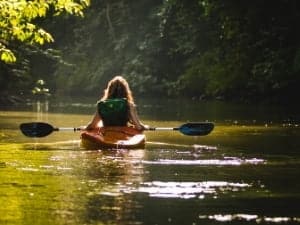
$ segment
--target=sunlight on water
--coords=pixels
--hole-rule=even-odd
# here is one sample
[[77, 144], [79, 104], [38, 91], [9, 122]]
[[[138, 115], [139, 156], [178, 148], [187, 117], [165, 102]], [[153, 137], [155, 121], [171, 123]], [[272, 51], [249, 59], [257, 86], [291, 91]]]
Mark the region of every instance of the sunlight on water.
[[248, 159], [242, 159], [235, 157], [224, 157], [224, 159], [213, 159], [193, 160], [178, 160], [160, 159], [156, 161], [142, 161], [143, 164], [162, 165], [200, 165], [204, 166], [208, 165], [225, 166], [237, 166], [249, 164], [257, 165], [258, 164], [263, 164], [267, 162], [263, 159], [252, 158]]
[[[140, 183], [138, 187], [133, 187], [132, 184], [128, 184], [125, 186], [120, 185], [120, 190], [114, 190], [118, 193], [147, 193], [150, 197], [167, 198], [180, 198], [185, 199], [196, 198], [203, 199], [209, 196], [213, 196], [213, 198], [217, 198], [218, 193], [233, 192], [244, 191], [252, 186], [252, 185], [245, 183], [238, 183], [222, 181], [215, 181], [193, 182], [170, 182], [155, 181], [151, 182], [146, 182]], [[103, 192], [102, 195], [104, 194], [107, 195], [108, 193], [112, 194], [116, 192]]]
[[66, 141], [59, 141], [44, 143], [37, 142], [25, 143], [22, 145], [23, 149], [32, 150], [70, 150], [79, 149], [80, 147], [80, 140], [70, 140]]
[[240, 221], [253, 221], [259, 224], [260, 223], [264, 222], [271, 223], [279, 223], [296, 222], [300, 222], [300, 217], [275, 217], [261, 216], [249, 214], [218, 214], [214, 215], [200, 215], [199, 218], [201, 219], [205, 219], [214, 220], [220, 222]]
[[193, 147], [195, 150], [206, 150], [213, 151], [219, 149], [215, 146], [211, 146], [205, 145], [194, 144]]

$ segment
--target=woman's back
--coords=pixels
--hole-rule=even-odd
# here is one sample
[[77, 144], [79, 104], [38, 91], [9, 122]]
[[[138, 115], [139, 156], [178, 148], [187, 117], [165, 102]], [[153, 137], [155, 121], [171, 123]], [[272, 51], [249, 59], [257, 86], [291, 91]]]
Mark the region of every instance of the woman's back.
[[124, 98], [113, 98], [111, 99], [103, 100], [98, 102], [97, 104], [97, 108], [98, 112], [102, 119], [104, 127], [105, 126], [127, 126], [127, 124], [129, 120], [129, 112], [128, 114], [129, 109], [127, 100]]

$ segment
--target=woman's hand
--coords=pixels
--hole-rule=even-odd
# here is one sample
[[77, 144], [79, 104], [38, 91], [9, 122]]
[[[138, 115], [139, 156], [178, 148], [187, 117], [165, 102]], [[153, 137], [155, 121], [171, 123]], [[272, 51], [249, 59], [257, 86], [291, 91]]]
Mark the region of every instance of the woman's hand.
[[81, 131], [87, 130], [87, 128], [86, 130], [87, 126], [81, 126], [79, 127]]
[[149, 130], [150, 126], [148, 125], [146, 125], [142, 124], [143, 130]]

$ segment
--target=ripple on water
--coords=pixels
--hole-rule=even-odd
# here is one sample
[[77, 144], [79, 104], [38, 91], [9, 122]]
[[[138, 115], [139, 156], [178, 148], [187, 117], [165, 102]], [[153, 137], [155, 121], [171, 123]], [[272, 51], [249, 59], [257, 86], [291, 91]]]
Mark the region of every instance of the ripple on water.
[[209, 165], [222, 166], [227, 166], [225, 165], [232, 166], [237, 166], [249, 164], [255, 165], [258, 164], [263, 164], [267, 162], [263, 159], [253, 158], [246, 159], [242, 159], [237, 157], [225, 157], [222, 159], [212, 159], [192, 160], [182, 160], [160, 159], [156, 161], [149, 161], [145, 160], [141, 162], [144, 164], [163, 165], [197, 165], [201, 166], [201, 165], [205, 166]]
[[[171, 182], [154, 181], [150, 182], [146, 182], [140, 183], [137, 187], [130, 184], [124, 185], [119, 186], [118, 190], [110, 191], [111, 193], [118, 192], [129, 194], [136, 193], [143, 193], [147, 194], [151, 197], [166, 198], [180, 198], [184, 199], [197, 198], [202, 199], [208, 196], [213, 196], [214, 198], [220, 193], [230, 192], [245, 191], [253, 185], [245, 183], [238, 183], [222, 181], [214, 181], [192, 182]], [[106, 194], [107, 196], [107, 191], [100, 194]]]
[[199, 215], [199, 219], [205, 219], [214, 220], [220, 222], [242, 221], [253, 221], [259, 224], [260, 223], [265, 222], [269, 224], [272, 223], [283, 223], [294, 222], [299, 223], [300, 221], [300, 217], [278, 217], [260, 216], [252, 214], [245, 214], [239, 213], [241, 214], [225, 214], [205, 215]]

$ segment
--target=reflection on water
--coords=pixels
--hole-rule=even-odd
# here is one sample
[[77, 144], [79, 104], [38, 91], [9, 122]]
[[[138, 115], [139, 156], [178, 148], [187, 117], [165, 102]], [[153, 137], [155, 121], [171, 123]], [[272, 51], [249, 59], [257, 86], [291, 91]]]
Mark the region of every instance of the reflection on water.
[[235, 157], [226, 157], [223, 159], [215, 159], [195, 160], [177, 160], [161, 159], [157, 161], [143, 161], [144, 164], [148, 164], [167, 165], [199, 165], [206, 166], [204, 165], [221, 166], [227, 165], [232, 166], [239, 166], [245, 164], [260, 164], [265, 163], [265, 160], [263, 159], [251, 158], [253, 159], [242, 159]]
[[33, 106], [33, 111], [36, 111], [36, 121], [48, 121], [49, 102], [48, 100], [40, 101], [39, 100], [35, 102], [31, 105]]
[[218, 214], [220, 215], [199, 216], [200, 219], [205, 219], [214, 220], [219, 222], [223, 222], [240, 221], [240, 222], [247, 221], [252, 221], [258, 224], [263, 223], [279, 223], [296, 222], [300, 222], [300, 217], [261, 217], [257, 215], [243, 214], [235, 214], [231, 215], [231, 214], [224, 215]]
[[123, 188], [121, 188], [121, 192], [128, 193], [147, 193], [150, 197], [169, 198], [181, 198], [185, 199], [194, 198], [204, 199], [206, 197], [212, 195], [215, 199], [221, 193], [242, 191], [246, 188], [251, 186], [250, 184], [242, 183], [232, 183], [224, 181], [215, 181], [193, 182], [168, 182], [154, 181], [152, 182], [146, 182], [139, 184], [139, 187], [135, 188], [127, 185]]

